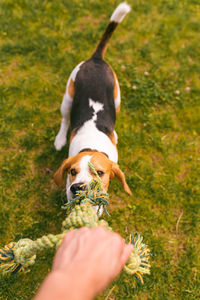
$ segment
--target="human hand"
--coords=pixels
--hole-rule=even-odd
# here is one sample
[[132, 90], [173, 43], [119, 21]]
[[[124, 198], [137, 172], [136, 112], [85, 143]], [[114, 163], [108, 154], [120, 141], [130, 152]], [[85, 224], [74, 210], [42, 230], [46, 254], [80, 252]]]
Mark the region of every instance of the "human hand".
[[119, 273], [128, 259], [132, 249], [132, 245], [127, 245], [120, 235], [108, 231], [101, 227], [97, 227], [92, 229], [85, 227], [75, 231], [71, 231], [65, 236], [61, 246], [60, 247], [57, 252], [54, 261], [52, 271], [63, 273], [63, 277], [68, 272], [77, 272], [78, 276], [83, 276], [84, 282], [90, 286], [95, 288], [95, 294], [103, 290]]
[[[102, 227], [91, 228], [83, 227], [82, 229], [69, 231], [64, 238], [62, 243], [55, 256], [52, 271], [49, 276], [60, 282], [67, 292], [68, 299], [91, 299], [104, 289], [120, 272], [129, 257], [132, 250], [132, 245], [127, 245], [120, 235], [108, 231]], [[73, 290], [72, 294], [69, 293]]]

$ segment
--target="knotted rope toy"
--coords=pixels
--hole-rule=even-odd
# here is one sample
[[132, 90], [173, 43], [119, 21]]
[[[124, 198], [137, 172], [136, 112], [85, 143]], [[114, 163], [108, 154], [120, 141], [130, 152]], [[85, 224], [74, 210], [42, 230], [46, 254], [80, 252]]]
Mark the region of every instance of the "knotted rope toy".
[[[48, 234], [34, 241], [27, 238], [21, 239], [17, 242], [12, 242], [10, 243], [0, 250], [0, 272], [3, 274], [12, 273], [12, 274], [27, 270], [27, 268], [35, 263], [37, 253], [43, 249], [54, 248], [58, 248], [61, 243], [63, 238], [67, 232], [73, 229], [77, 229], [83, 226], [91, 227], [101, 226], [105, 227], [107, 230], [112, 231], [112, 229], [105, 220], [99, 218], [97, 213], [102, 207], [108, 215], [106, 207], [108, 204], [108, 194], [102, 190], [102, 182], [96, 171], [91, 163], [88, 164], [91, 170], [96, 176], [89, 184], [86, 189], [79, 192], [76, 197], [69, 203], [65, 204], [63, 208], [66, 209], [67, 216], [66, 217], [62, 224], [62, 233], [57, 235]], [[125, 272], [131, 275], [134, 275], [143, 283], [142, 275], [146, 274], [150, 274], [150, 267], [149, 262], [150, 252], [146, 245], [142, 243], [143, 237], [136, 233], [135, 235], [131, 234], [126, 240], [127, 243], [133, 243], [134, 248], [127, 263], [124, 268]], [[98, 206], [98, 211], [96, 212], [92, 206]]]

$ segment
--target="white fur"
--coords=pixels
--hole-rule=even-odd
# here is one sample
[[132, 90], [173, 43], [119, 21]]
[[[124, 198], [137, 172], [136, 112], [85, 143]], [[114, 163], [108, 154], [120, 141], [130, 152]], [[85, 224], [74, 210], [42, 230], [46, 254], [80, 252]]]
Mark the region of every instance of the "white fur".
[[122, 21], [126, 15], [126, 14], [130, 12], [131, 8], [126, 2], [122, 2], [124, 3], [119, 4], [113, 13], [110, 19], [110, 21], [113, 21], [118, 23], [122, 22]]
[[[88, 162], [90, 161], [91, 157], [90, 155], [86, 155], [84, 156], [83, 156], [80, 162], [80, 171], [77, 175], [75, 180], [73, 181], [72, 185], [76, 183], [89, 183], [92, 179], [92, 177], [89, 169]], [[66, 193], [68, 202], [70, 202], [74, 196], [70, 189], [71, 186], [69, 180], [69, 175], [67, 178]], [[102, 206], [99, 211], [99, 216], [102, 214], [103, 210]], [[93, 206], [94, 209], [97, 213], [98, 209], [98, 206]]]
[[76, 76], [79, 70], [80, 70], [80, 66], [85, 62], [83, 61], [79, 63], [73, 70], [70, 76], [71, 77], [74, 82], [76, 77]]
[[65, 118], [62, 118], [61, 125], [60, 124], [60, 129], [55, 139], [54, 144], [55, 147], [58, 152], [60, 150], [66, 145], [67, 141], [67, 134], [69, 126], [69, 120]]
[[96, 102], [89, 98], [89, 106], [93, 108], [94, 109], [94, 113], [92, 119], [94, 121], [98, 120], [97, 119], [97, 114], [98, 112], [103, 110], [104, 106], [102, 103], [96, 101]]
[[80, 69], [80, 66], [85, 62], [83, 61], [77, 65], [73, 70], [71, 73], [67, 83], [66, 90], [61, 106], [61, 113], [63, 117], [61, 123], [60, 129], [56, 137], [54, 144], [56, 150], [60, 150], [66, 145], [67, 141], [67, 134], [69, 126], [70, 118], [70, 113], [73, 99], [70, 96], [68, 91], [70, 82], [72, 78], [73, 82], [74, 82], [77, 74]]
[[91, 155], [85, 155], [85, 157], [84, 155], [80, 161], [80, 172], [76, 175], [76, 179], [74, 180], [73, 184], [82, 182], [85, 183], [89, 183], [91, 181], [92, 177], [89, 170], [88, 162], [90, 161], [91, 157]]
[[97, 150], [101, 152], [105, 152], [108, 156], [111, 161], [117, 162], [118, 160], [118, 155], [116, 147], [114, 146], [108, 136], [102, 132], [97, 129], [95, 124], [93, 120], [89, 120], [80, 128], [75, 136], [72, 140], [69, 149], [69, 156], [73, 156], [79, 153], [82, 149], [87, 148], [89, 148]]
[[[88, 162], [90, 161], [91, 157], [90, 155], [84, 155], [80, 161], [80, 172], [77, 174], [75, 179], [72, 184], [81, 183], [89, 183], [91, 181], [92, 177], [89, 170]], [[67, 179], [66, 191], [68, 202], [72, 199], [73, 195], [73, 194], [70, 189], [71, 186], [69, 180], [69, 176]]]
[[113, 131], [116, 143], [117, 145], [118, 141], [118, 136], [115, 130]]

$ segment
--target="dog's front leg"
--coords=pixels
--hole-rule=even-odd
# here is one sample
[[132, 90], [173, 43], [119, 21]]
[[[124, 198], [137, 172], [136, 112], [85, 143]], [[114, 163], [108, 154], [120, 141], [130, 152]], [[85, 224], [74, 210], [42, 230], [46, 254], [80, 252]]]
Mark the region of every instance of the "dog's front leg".
[[56, 150], [60, 150], [66, 145], [67, 139], [67, 134], [69, 126], [70, 120], [70, 115], [72, 104], [73, 99], [74, 95], [74, 82], [70, 75], [70, 77], [67, 84], [66, 92], [63, 98], [63, 100], [61, 106], [61, 113], [63, 118], [62, 119], [60, 129], [56, 137], [54, 144]]
[[70, 114], [72, 103], [72, 99], [71, 99], [65, 95], [67, 94], [65, 94], [63, 100], [61, 107], [61, 113], [63, 118], [62, 119], [59, 132], [58, 133], [55, 140], [54, 145], [56, 149], [56, 150], [60, 150], [66, 145], [67, 139], [67, 134], [69, 126], [70, 120]]

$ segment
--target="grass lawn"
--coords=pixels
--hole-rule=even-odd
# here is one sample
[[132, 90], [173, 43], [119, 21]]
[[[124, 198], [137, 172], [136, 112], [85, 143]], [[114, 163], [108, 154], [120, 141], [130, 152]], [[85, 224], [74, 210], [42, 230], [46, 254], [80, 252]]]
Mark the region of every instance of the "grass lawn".
[[[131, 0], [127, 1], [132, 5], [132, 10], [117, 30], [111, 40], [106, 55], [106, 59], [117, 73], [121, 88], [122, 100], [121, 112], [118, 116], [116, 127], [119, 138], [119, 164], [126, 174], [127, 181], [133, 192], [132, 198], [124, 193], [120, 184], [115, 180], [111, 183], [109, 191], [111, 197], [109, 209], [111, 217], [106, 217], [113, 229], [125, 237], [131, 232], [140, 232], [154, 255], [151, 260], [151, 276], [144, 276], [144, 286], [134, 278], [123, 273], [97, 298], [106, 300], [141, 299], [163, 300], [170, 299], [200, 299], [200, 138], [200, 5], [198, 0]], [[53, 174], [67, 155], [67, 147], [60, 152], [56, 152], [53, 142], [60, 125], [60, 105], [68, 77], [73, 68], [81, 61], [90, 57], [108, 22], [110, 15], [120, 1], [110, 0], [33, 0], [0, 0], [0, 170], [1, 174], [0, 189], [0, 246], [26, 237], [35, 239], [47, 233], [59, 233], [65, 214], [61, 207], [65, 200], [65, 194], [56, 187], [52, 179]], [[32, 299], [45, 276], [50, 270], [54, 251], [47, 251], [40, 255], [29, 273], [0, 278], [0, 299]]]

